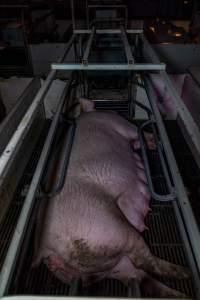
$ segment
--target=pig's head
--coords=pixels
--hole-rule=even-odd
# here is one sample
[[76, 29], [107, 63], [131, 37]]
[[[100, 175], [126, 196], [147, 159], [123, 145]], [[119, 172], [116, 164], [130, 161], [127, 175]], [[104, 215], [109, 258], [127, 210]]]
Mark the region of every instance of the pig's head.
[[80, 112], [90, 112], [95, 111], [95, 103], [92, 101], [84, 98], [80, 98], [79, 100], [80, 106]]
[[[157, 96], [157, 101], [158, 107], [162, 115], [167, 119], [176, 119], [177, 117], [177, 110], [175, 106], [174, 101], [168, 91], [167, 87], [162, 79], [159, 75], [152, 75], [151, 77]], [[184, 74], [182, 75], [170, 75], [170, 78], [180, 96], [182, 92], [183, 81], [184, 82], [185, 75]]]

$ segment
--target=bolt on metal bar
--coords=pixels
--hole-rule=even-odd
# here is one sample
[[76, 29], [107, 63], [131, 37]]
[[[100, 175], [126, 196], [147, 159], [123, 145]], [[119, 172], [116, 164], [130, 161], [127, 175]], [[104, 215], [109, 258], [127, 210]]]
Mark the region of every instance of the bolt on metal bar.
[[125, 30], [123, 26], [120, 26], [121, 34], [122, 41], [124, 46], [125, 51], [128, 64], [134, 64], [134, 60], [131, 49], [127, 36]]
[[71, 78], [65, 88], [60, 101], [57, 111], [55, 115], [50, 129], [46, 140], [38, 163], [27, 195], [16, 227], [15, 231], [8, 250], [2, 269], [0, 275], [0, 297], [2, 297], [6, 292], [13, 273], [22, 242], [23, 240], [28, 223], [34, 203], [34, 200], [37, 193], [42, 175], [47, 161], [50, 150], [51, 145], [56, 132], [57, 126], [62, 109], [65, 101], [65, 97], [70, 87], [71, 83]]
[[130, 70], [137, 71], [156, 71], [165, 70], [166, 66], [166, 65], [162, 63], [160, 64], [147, 64], [149, 63], [141, 64], [129, 64], [131, 65], [125, 64], [117, 64], [119, 63], [113, 64], [87, 64], [89, 65], [81, 64], [67, 64], [63, 63], [57, 64], [58, 63], [53, 63], [50, 67], [54, 70], [73, 70], [92, 71], [110, 71], [108, 70], [117, 71], [119, 70], [124, 71], [132, 71]]
[[85, 51], [83, 57], [82, 62], [85, 66], [86, 65], [88, 64], [88, 59], [90, 52], [91, 48], [95, 33], [95, 27], [93, 27], [91, 33], [90, 32], [90, 37], [89, 37]]
[[[169, 76], [165, 70], [160, 70], [160, 74], [163, 81], [167, 89], [174, 102], [174, 105], [178, 112], [178, 114], [185, 128], [181, 128], [183, 132], [184, 135], [186, 135], [186, 140], [192, 152], [195, 157], [198, 164], [200, 167], [200, 131], [192, 116], [190, 112], [187, 108], [170, 79]], [[144, 51], [144, 55], [146, 56], [148, 60], [152, 61], [154, 63], [160, 63], [159, 57], [158, 56], [153, 48], [143, 34], [142, 36], [139, 36], [143, 44]]]
[[[96, 34], [120, 34], [121, 32], [121, 30], [119, 29], [96, 29]], [[89, 34], [93, 31], [89, 29], [75, 29], [73, 33], [76, 34]], [[142, 34], [143, 32], [143, 30], [141, 29], [128, 29], [124, 31], [128, 34]]]

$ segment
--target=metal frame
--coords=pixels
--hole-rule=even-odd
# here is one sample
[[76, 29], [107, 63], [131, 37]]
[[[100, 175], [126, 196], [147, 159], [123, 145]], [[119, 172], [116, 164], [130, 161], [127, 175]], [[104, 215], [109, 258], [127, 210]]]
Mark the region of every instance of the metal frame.
[[165, 153], [169, 167], [171, 171], [172, 178], [174, 183], [177, 200], [172, 202], [176, 215], [178, 223], [184, 244], [186, 248], [189, 262], [191, 267], [193, 271], [194, 279], [196, 284], [196, 288], [198, 299], [200, 296], [200, 288], [199, 284], [200, 278], [199, 276], [200, 272], [200, 232], [197, 224], [190, 204], [180, 172], [178, 168], [168, 136], [161, 115], [157, 106], [156, 94], [153, 88], [153, 85], [148, 77], [144, 77], [147, 95], [152, 108], [157, 126], [159, 133], [162, 138], [162, 142]]
[[[6, 296], [2, 298], [5, 300], [11, 300], [9, 299], [18, 300], [36, 300], [40, 299], [47, 300], [66, 300], [67, 297], [67, 300], [83, 300], [83, 298], [86, 300], [97, 300], [97, 297], [87, 297], [73, 296], [69, 297], [63, 296], [24, 296], [20, 295], [22, 296], [11, 296], [13, 297]], [[111, 300], [109, 299], [116, 300], [126, 300], [129, 298], [125, 298], [111, 297], [113, 298], [105, 297], [98, 297], [102, 300]], [[155, 298], [158, 300], [174, 300], [174, 298]], [[142, 300], [140, 299], [142, 298], [138, 297], [133, 298], [136, 300]], [[151, 298], [145, 298], [145, 300], [154, 300]], [[192, 298], [187, 298], [187, 300], [195, 300]], [[178, 300], [178, 298], [176, 299]]]
[[127, 28], [128, 22], [128, 14], [127, 7], [126, 5], [116, 4], [105, 4], [107, 5], [100, 4], [95, 5], [92, 4], [88, 5], [88, 3], [86, 7], [87, 13], [87, 23], [88, 29], [90, 24], [89, 23], [90, 9], [93, 8], [99, 9], [104, 8], [120, 8], [124, 9], [125, 13], [125, 28]]
[[71, 79], [67, 84], [64, 90], [50, 129], [46, 140], [35, 172], [27, 195], [19, 218], [14, 234], [7, 253], [6, 258], [3, 265], [0, 276], [0, 297], [2, 297], [6, 292], [13, 273], [19, 252], [21, 244], [22, 244], [25, 233], [31, 213], [36, 195], [38, 190], [42, 175], [50, 152], [50, 148], [52, 144], [63, 107], [66, 99], [66, 95], [68, 92], [71, 85]]
[[86, 65], [88, 64], [88, 59], [90, 52], [91, 48], [95, 33], [95, 27], [93, 27], [91, 33], [90, 32], [90, 37], [89, 37], [85, 51], [83, 56], [82, 63]]
[[[177, 110], [182, 123], [183, 123], [183, 127], [181, 128], [186, 138], [186, 140], [192, 152], [196, 159], [196, 161], [200, 168], [200, 130], [194, 120], [191, 114], [185, 105], [171, 81], [166, 71], [161, 69], [160, 74], [162, 79], [170, 95], [174, 101], [174, 104]], [[158, 56], [153, 48], [147, 40], [144, 35], [140, 36], [139, 35], [140, 40], [143, 44], [144, 55], [146, 59], [151, 61], [154, 63], [160, 63], [159, 57]]]
[[[56, 70], [52, 70], [49, 74], [45, 82], [41, 88], [38, 92], [33, 102], [24, 116], [18, 127], [16, 131], [9, 142], [7, 146], [3, 152], [0, 158], [0, 178], [4, 177], [4, 173], [6, 169], [7, 166], [12, 159], [17, 149], [20, 145], [23, 140], [23, 138], [29, 128], [31, 121], [34, 117], [38, 107], [43, 100], [47, 92], [49, 87], [56, 75]], [[59, 59], [59, 62], [62, 62], [65, 58], [70, 49], [73, 42], [75, 38], [74, 34], [66, 47], [66, 49], [65, 53], [61, 59]]]
[[165, 70], [166, 66], [166, 65], [162, 63], [160, 64], [151, 64], [146, 63], [134, 64], [91, 64], [84, 65], [86, 64], [58, 63], [54, 63], [50, 65], [53, 70], [70, 70], [89, 71], [111, 71], [109, 70], [116, 71], [143, 71], [158, 71]]
[[[165, 70], [165, 64], [161, 63], [144, 36], [140, 38], [145, 45], [145, 49], [152, 58], [153, 63], [143, 64], [127, 64], [63, 64], [61, 63], [70, 49], [76, 38], [76, 34], [90, 34], [84, 56], [82, 61], [88, 63], [88, 59], [93, 39], [95, 33], [95, 29], [80, 32], [75, 30], [75, 20], [73, 20], [74, 33], [67, 47], [64, 57], [60, 59], [58, 64], [52, 64], [52, 69], [45, 83], [41, 89], [27, 112], [0, 159], [0, 177], [3, 176], [6, 167], [12, 159], [14, 151], [18, 148], [37, 109], [46, 94], [48, 89], [56, 74], [56, 70], [82, 70], [80, 71], [97, 70], [101, 71], [107, 70], [142, 71], [159, 71], [167, 86], [175, 100], [177, 106], [182, 103], [181, 99], [172, 85]], [[149, 98], [163, 145], [176, 189], [177, 201], [173, 201], [173, 206], [176, 213], [177, 219], [187, 252], [190, 265], [194, 273], [195, 282], [199, 284], [200, 261], [200, 234], [183, 184], [166, 131], [159, 111], [156, 102], [156, 96], [149, 78], [145, 77], [145, 82]], [[0, 276], [0, 298], [5, 295], [16, 264], [21, 245], [23, 240], [39, 186], [57, 127], [59, 121], [59, 117], [65, 101], [65, 96], [70, 87], [71, 80], [67, 85], [60, 101], [41, 155], [18, 221], [6, 258], [4, 262]], [[200, 150], [200, 134], [184, 107], [180, 106], [178, 109], [180, 115], [183, 119], [194, 143], [196, 147]], [[127, 38], [126, 33], [136, 33], [140, 34], [142, 32], [129, 32], [124, 30], [107, 30], [107, 34], [121, 34], [123, 37], [124, 47], [126, 52], [127, 60], [132, 59], [132, 55]], [[23, 300], [28, 299], [33, 300], [38, 299], [38, 296], [11, 296], [16, 300]], [[67, 297], [40, 297], [47, 300], [60, 298], [61, 299]], [[105, 33], [105, 30], [98, 33], [98, 34]], [[74, 297], [77, 299], [82, 299], [82, 297]], [[69, 300], [74, 298], [68, 297]], [[6, 299], [11, 297], [3, 297]], [[106, 300], [109, 298], [101, 298]], [[95, 298], [89, 297], [92, 300]], [[124, 40], [124, 33], [126, 37]], [[71, 0], [73, 6], [73, 0]]]
[[[119, 29], [96, 29], [96, 34], [121, 34], [121, 30]], [[76, 29], [72, 32], [75, 34], [89, 34], [93, 31], [89, 29]], [[141, 29], [127, 29], [124, 31], [128, 34], [142, 34], [143, 32], [143, 30]]]
[[[131, 47], [128, 40], [127, 34], [140, 34], [144, 31], [140, 30], [125, 30], [123, 26], [120, 26], [120, 29], [116, 29], [96, 30], [94, 26], [91, 30], [74, 30], [74, 35], [90, 34], [83, 56], [82, 60], [82, 64], [67, 63], [63, 64], [59, 63], [53, 63], [50, 67], [54, 70], [67, 70], [90, 71], [120, 71], [160, 71], [165, 70], [166, 66], [164, 63], [154, 63], [156, 64], [148, 63], [144, 63], [134, 64], [134, 58], [132, 52]], [[99, 64], [95, 63], [89, 64], [88, 61], [94, 37], [96, 33], [99, 34], [120, 34], [124, 49], [127, 61], [127, 64], [121, 64], [117, 63], [113, 64]]]
[[128, 64], [134, 64], [134, 59], [133, 57], [131, 48], [128, 40], [127, 35], [125, 31], [123, 26], [120, 26], [121, 34], [121, 36], [123, 43], [125, 51]]

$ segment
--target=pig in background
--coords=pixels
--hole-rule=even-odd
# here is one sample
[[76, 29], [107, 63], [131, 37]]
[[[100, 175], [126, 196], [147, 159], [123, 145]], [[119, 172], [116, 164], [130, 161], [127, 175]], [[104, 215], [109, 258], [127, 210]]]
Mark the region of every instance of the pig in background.
[[[200, 127], [200, 88], [197, 84], [189, 74], [183, 74], [179, 75], [170, 75], [170, 78], [186, 106], [190, 112], [196, 123]], [[166, 120], [167, 119], [176, 120], [177, 116], [177, 110], [173, 102], [173, 100], [169, 94], [167, 89], [164, 83], [159, 75], [152, 75], [152, 79], [155, 89], [157, 95], [158, 105], [160, 111]]]
[[[77, 127], [66, 178], [63, 189], [54, 197], [43, 202], [43, 207], [38, 214], [35, 265], [37, 265], [43, 261], [56, 277], [70, 285], [74, 279], [81, 278], [85, 286], [106, 277], [120, 280], [126, 284], [133, 278], [137, 279], [150, 295], [168, 297], [187, 297], [181, 293], [166, 286], [151, 277], [148, 273], [152, 273], [167, 277], [184, 278], [189, 278], [190, 274], [186, 268], [165, 261], [153, 255], [146, 244], [141, 234], [146, 229], [145, 218], [149, 211], [150, 199], [143, 163], [140, 157], [134, 150], [140, 146], [138, 138], [137, 127], [124, 119], [114, 112], [95, 111], [93, 102], [83, 101], [82, 108], [85, 112], [81, 114], [77, 120]], [[148, 143], [152, 148], [152, 136], [147, 136]]]

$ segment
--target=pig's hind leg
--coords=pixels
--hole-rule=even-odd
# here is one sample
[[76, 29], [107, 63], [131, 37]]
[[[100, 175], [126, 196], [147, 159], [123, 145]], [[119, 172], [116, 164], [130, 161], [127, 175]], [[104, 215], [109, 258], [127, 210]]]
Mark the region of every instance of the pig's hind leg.
[[141, 291], [145, 293], [145, 297], [147, 294], [148, 296], [157, 297], [172, 297], [187, 298], [187, 296], [186, 295], [167, 286], [154, 279], [147, 274], [142, 270], [137, 268], [133, 265], [128, 257], [124, 256], [119, 262], [112, 270], [109, 275], [110, 278], [113, 278], [119, 280], [124, 284], [127, 285], [129, 284], [131, 279], [136, 280], [141, 288]]
[[151, 253], [148, 247], [139, 233], [135, 232], [132, 236], [132, 246], [129, 251], [128, 256], [129, 257], [136, 268], [141, 269], [147, 272], [160, 275], [161, 276], [170, 278], [170, 277], [179, 279], [190, 278], [191, 275], [188, 269], [179, 265], [174, 264], [166, 261], [155, 256]]

